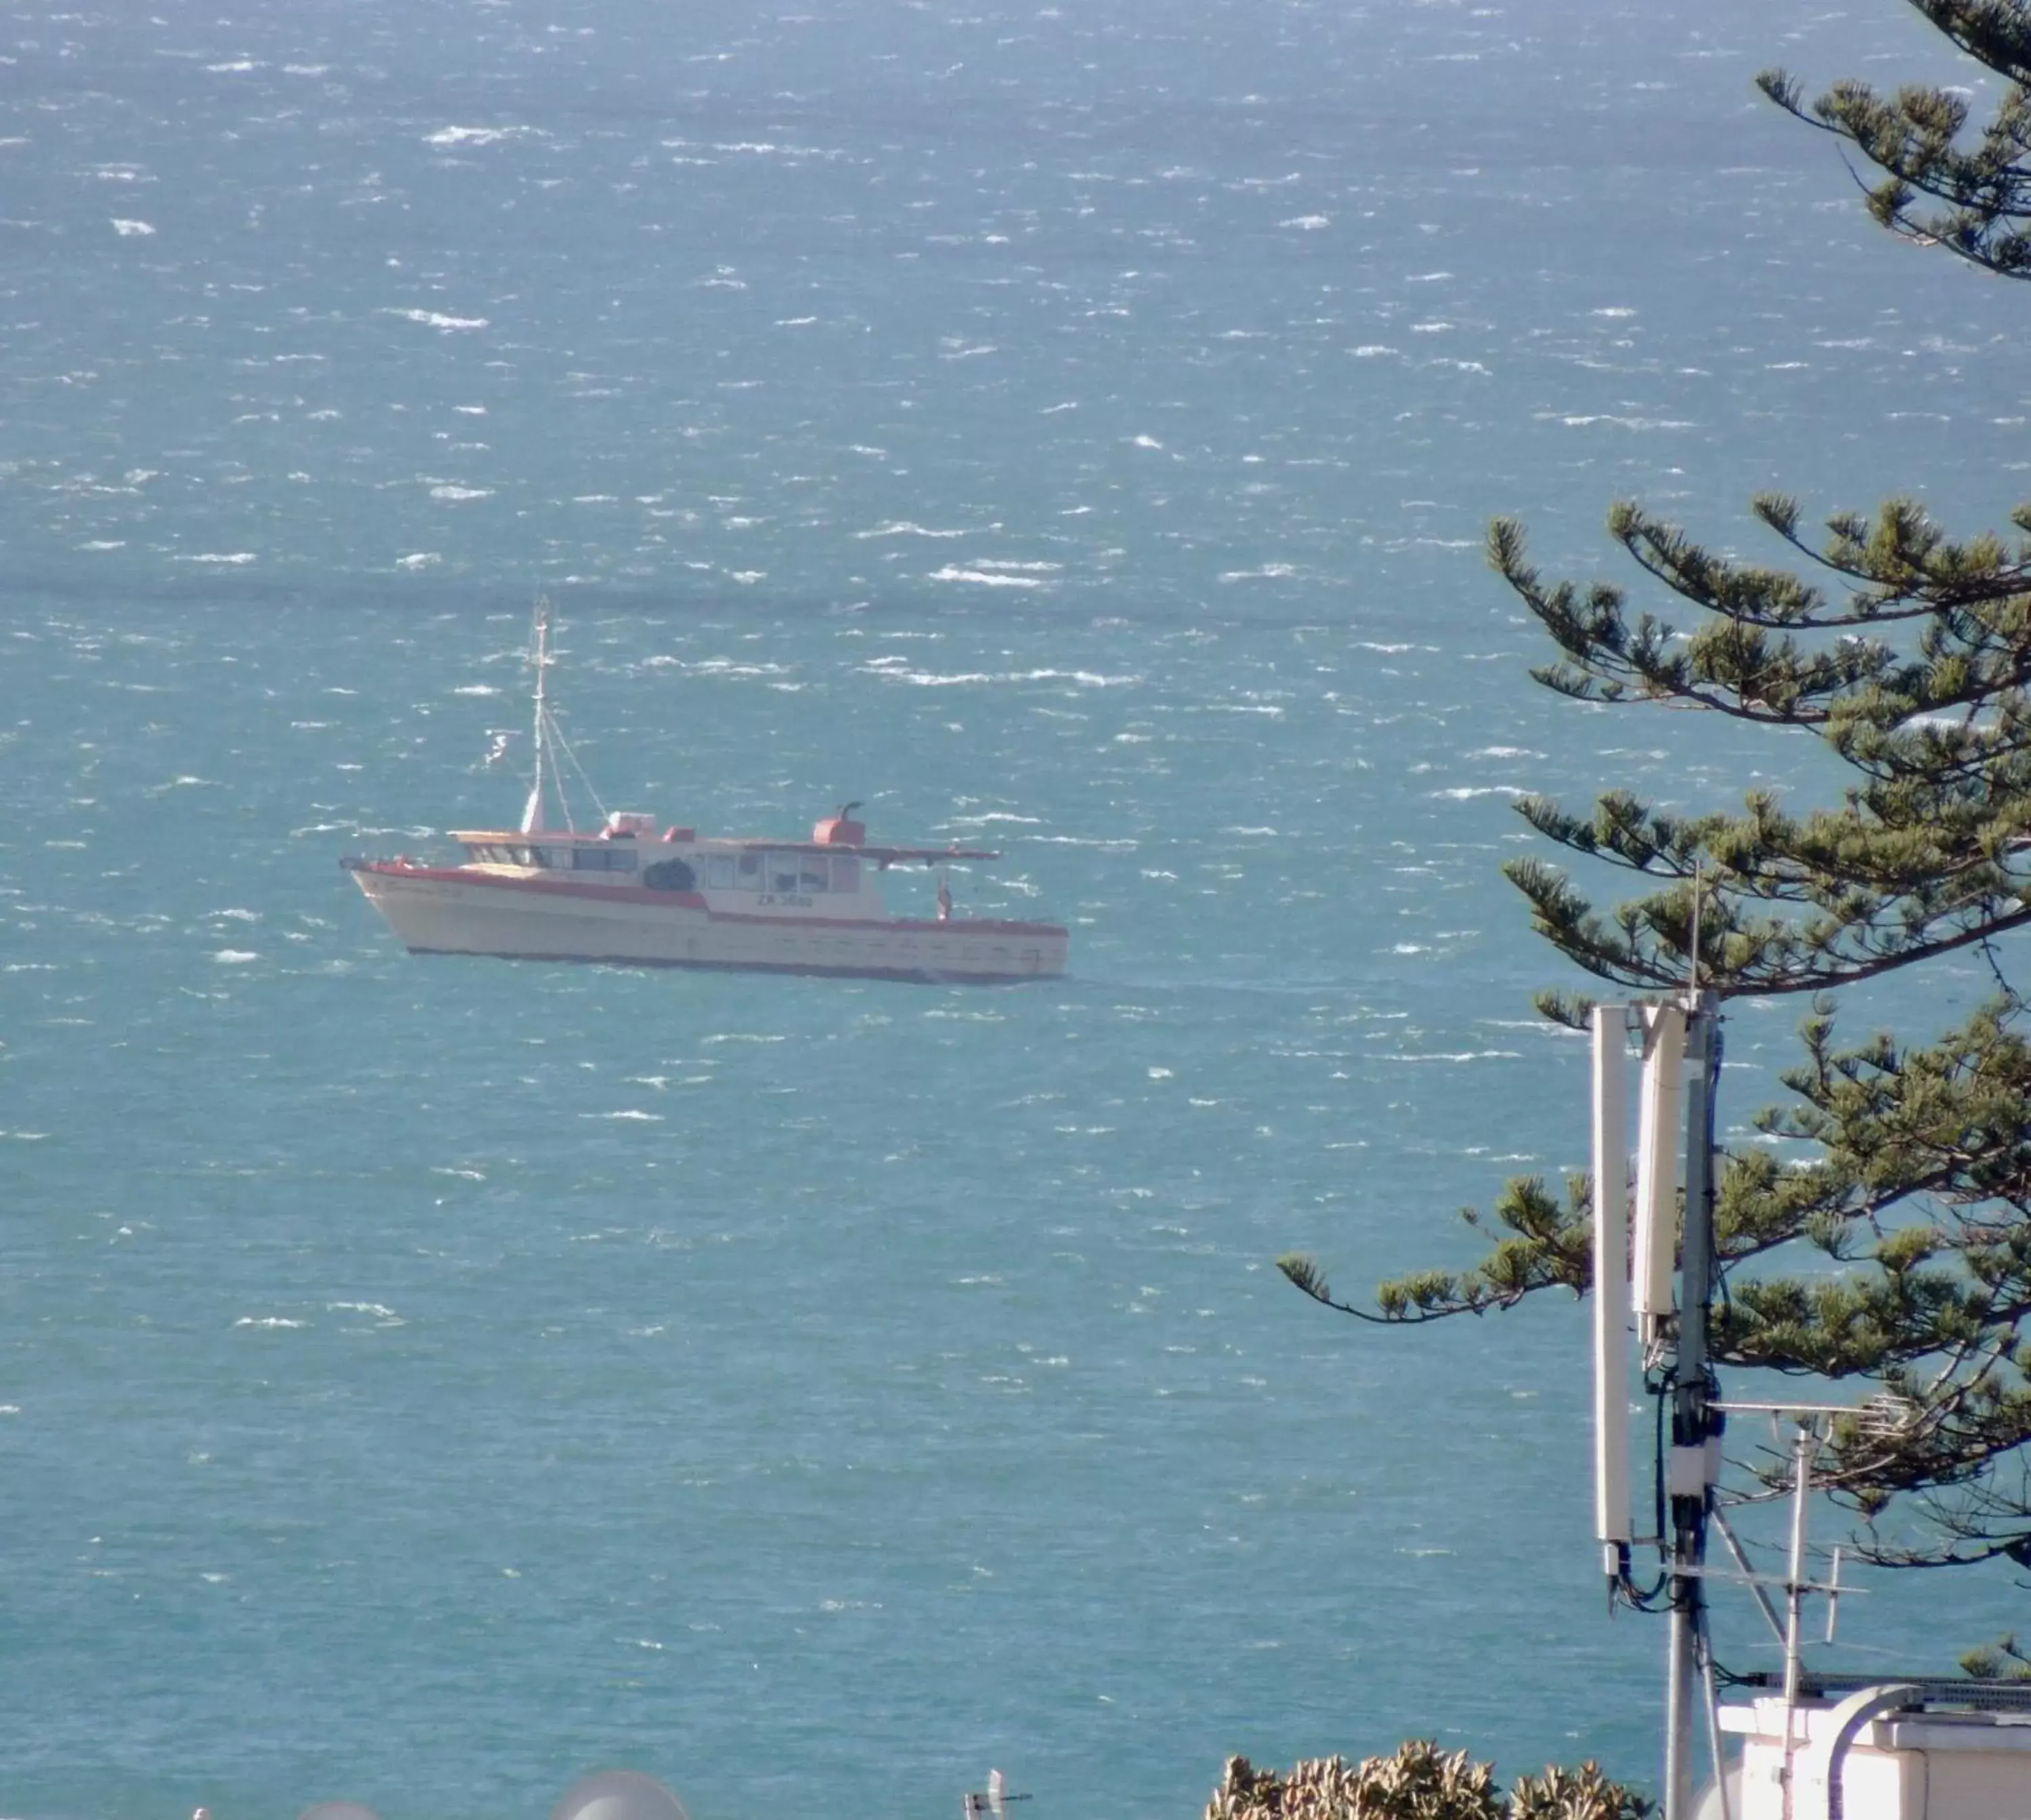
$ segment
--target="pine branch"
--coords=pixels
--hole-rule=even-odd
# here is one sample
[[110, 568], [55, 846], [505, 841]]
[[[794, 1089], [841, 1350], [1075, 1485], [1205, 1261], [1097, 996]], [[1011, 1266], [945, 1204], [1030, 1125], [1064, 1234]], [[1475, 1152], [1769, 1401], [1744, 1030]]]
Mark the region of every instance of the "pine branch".
[[1908, 84], [1885, 98], [1865, 83], [1841, 80], [1808, 104], [1800, 81], [1783, 70], [1765, 70], [1757, 80], [1765, 96], [1799, 121], [1836, 136], [1881, 174], [1875, 182], [1856, 173], [1869, 211], [1879, 225], [1917, 244], [1941, 246], [1970, 263], [2007, 278], [2031, 278], [2031, 95], [2030, 92], [2031, 10], [2018, 0], [1912, 0], [1916, 9], [1962, 50], [1997, 73], [2008, 85], [1992, 119], [1970, 140], [1968, 102], [1957, 93], [1932, 85]]
[[[1608, 528], [1651, 605], [1614, 583], [1548, 579], [1533, 565], [1515, 520], [1490, 525], [1488, 561], [1544, 629], [1552, 650], [1531, 674], [1545, 688], [1586, 703], [1686, 708], [1811, 740], [1843, 785], [1819, 807], [1764, 787], [1727, 810], [1654, 802], [1611, 788], [1583, 809], [1533, 795], [1515, 807], [1542, 841], [1637, 882], [1633, 899], [1601, 905], [1541, 853], [1505, 865], [1537, 932], [1584, 973], [1635, 992], [1677, 991], [1693, 976], [1720, 995], [1813, 994], [1787, 1101], [1757, 1115], [1758, 1129], [1784, 1147], [1751, 1146], [1720, 1158], [1714, 1240], [1719, 1289], [1709, 1330], [1718, 1363], [1873, 1386], [1863, 1415], [1838, 1424], [1825, 1468], [1832, 1495], [1855, 1514], [1864, 1558], [1892, 1565], [2031, 1565], [2031, 1005], [2011, 986], [2004, 945], [2031, 920], [2031, 503], [2011, 513], [2008, 531], [1956, 539], [1913, 499], [1832, 516], [1809, 536], [1795, 498], [1767, 493], [1750, 509], [1795, 568], [1768, 566], [1710, 547], [1634, 503], [1613, 506]], [[1839, 141], [1873, 217], [1891, 231], [2006, 277], [2031, 279], [2031, 0], [1911, 0], [1950, 43], [2002, 77], [2006, 88], [1983, 122], [1964, 95], [1934, 85], [1836, 83], [1810, 102], [1796, 77], [1769, 70], [1758, 84], [1777, 106]], [[1486, 1214], [1465, 1216], [1485, 1242], [1478, 1262], [1384, 1282], [1369, 1307], [1336, 1300], [1310, 1259], [1280, 1259], [1289, 1279], [1323, 1305], [1383, 1323], [1414, 1324], [1510, 1307], [1543, 1290], [1591, 1289], [1592, 1184], [1511, 1180]], [[1995, 978], [2000, 996], [1931, 1042], [1838, 1041], [1828, 992], [1973, 948]], [[1562, 987], [1537, 996], [1548, 1017], [1583, 1027], [1590, 1001]], [[2030, 1661], [2008, 1639], [1970, 1660], [1970, 1673], [2014, 1672]], [[1772, 1491], [1789, 1482], [1787, 1460], [1755, 1464]], [[1795, 774], [1795, 746], [1768, 769]]]

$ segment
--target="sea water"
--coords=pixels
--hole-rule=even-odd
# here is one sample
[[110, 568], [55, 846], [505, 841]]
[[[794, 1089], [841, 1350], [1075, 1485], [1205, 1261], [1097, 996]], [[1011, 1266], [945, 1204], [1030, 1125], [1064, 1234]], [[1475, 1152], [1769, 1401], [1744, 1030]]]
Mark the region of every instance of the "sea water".
[[[1873, 230], [1832, 147], [1753, 95], [1755, 68], [1970, 80], [1900, 9], [1071, 1], [1060, 5], [380, 0], [153, 12], [17, 13], [0, 43], [0, 525], [5, 525], [0, 1119], [7, 1210], [0, 1315], [0, 1809], [13, 1816], [274, 1815], [343, 1796], [397, 1820], [537, 1815], [583, 1770], [647, 1769], [710, 1820], [777, 1813], [944, 1815], [997, 1764], [1051, 1817], [1194, 1813], [1232, 1751], [1274, 1763], [1429, 1735], [1520, 1768], [1586, 1756], [1654, 1781], [1664, 1640], [1656, 1620], [1605, 1617], [1589, 1540], [1585, 1321], [1570, 1302], [1392, 1333], [1303, 1302], [1273, 1266], [1302, 1248], [1355, 1300], [1388, 1274], [1478, 1255], [1453, 1210], [1584, 1162], [1583, 1053], [1528, 1005], [1563, 970], [1496, 869], [1533, 846], [1513, 798], [1627, 783], [1674, 803], [1724, 803], [1750, 781], [1824, 782], [1809, 748], [1663, 713], [1578, 709], [1529, 681], [1546, 647], [1478, 555], [1489, 515], [1520, 512], [1554, 572], [1628, 574], [1597, 529], [1611, 498], [1636, 494], [1720, 544], [1775, 556], [1743, 505], [1779, 484], [1817, 513], [1914, 490], [1972, 531], [2025, 491], [2022, 296]], [[856, 797], [878, 840], [991, 844], [1004, 863], [954, 878], [960, 910], [1052, 916], [1073, 931], [1068, 978], [1006, 993], [406, 957], [336, 864], [513, 817], [525, 637], [536, 593], [555, 600], [565, 725], [603, 800], [717, 831], [791, 834]], [[1876, 1578], [1829, 1665], [1938, 1669], [2008, 1622], [2007, 1580]], [[1738, 1140], [1787, 1051], [1793, 1006], [1738, 1010], [1722, 1112]], [[1722, 1598], [1723, 1659], [1768, 1666], [1752, 1614]], [[1927, 1009], [1980, 995], [1974, 965], [1938, 972]]]

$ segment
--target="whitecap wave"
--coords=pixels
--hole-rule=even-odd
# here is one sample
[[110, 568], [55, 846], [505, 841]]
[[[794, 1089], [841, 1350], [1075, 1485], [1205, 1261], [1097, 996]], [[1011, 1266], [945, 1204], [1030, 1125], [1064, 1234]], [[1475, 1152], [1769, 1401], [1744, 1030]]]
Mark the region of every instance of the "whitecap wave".
[[408, 1324], [394, 1311], [383, 1304], [371, 1302], [338, 1301], [326, 1303], [326, 1312], [352, 1312], [364, 1314], [373, 1317], [380, 1326], [398, 1326]]
[[942, 673], [903, 667], [900, 659], [877, 660], [862, 667], [863, 673], [920, 687], [942, 687], [1069, 681], [1083, 687], [1105, 688], [1138, 685], [1145, 679], [1138, 674], [1112, 675], [1088, 671], [1043, 668], [1024, 671]]
[[380, 312], [447, 332], [483, 330], [490, 326], [489, 319], [483, 317], [463, 318], [419, 308], [389, 308]]
[[1222, 572], [1217, 578], [1224, 584], [1255, 579], [1286, 579], [1297, 574], [1296, 565], [1286, 562], [1265, 562], [1256, 569]]
[[926, 577], [934, 581], [961, 582], [981, 586], [1034, 589], [1049, 585], [1044, 580], [1033, 576], [1006, 573], [979, 568], [948, 565]]
[[423, 143], [438, 147], [464, 146], [481, 147], [526, 138], [543, 139], [550, 136], [541, 129], [525, 125], [489, 128], [452, 125], [425, 136]]
[[1690, 429], [1695, 427], [1690, 420], [1660, 420], [1607, 414], [1575, 414], [1560, 416], [1556, 420], [1567, 427], [1585, 427], [1601, 425], [1638, 431]]

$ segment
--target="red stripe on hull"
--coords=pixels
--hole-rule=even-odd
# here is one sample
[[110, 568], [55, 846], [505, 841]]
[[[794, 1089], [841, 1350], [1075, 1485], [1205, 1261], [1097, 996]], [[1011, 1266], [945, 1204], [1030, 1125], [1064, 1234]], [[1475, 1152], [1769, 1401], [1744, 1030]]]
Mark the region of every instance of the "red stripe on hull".
[[759, 972], [811, 977], [871, 979], [905, 983], [997, 986], [1038, 984], [1064, 979], [1064, 974], [963, 972], [751, 961], [594, 957], [565, 953], [491, 953], [459, 949], [409, 946], [404, 951], [416, 955], [543, 963], [735, 972]]

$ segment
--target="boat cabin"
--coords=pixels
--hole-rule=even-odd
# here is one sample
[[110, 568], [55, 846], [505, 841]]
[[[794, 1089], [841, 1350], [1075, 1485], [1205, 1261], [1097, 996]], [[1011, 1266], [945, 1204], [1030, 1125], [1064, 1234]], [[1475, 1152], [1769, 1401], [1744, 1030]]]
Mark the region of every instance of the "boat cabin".
[[696, 894], [717, 912], [795, 912], [859, 918], [885, 916], [875, 875], [896, 863], [992, 860], [998, 855], [975, 849], [867, 848], [864, 826], [842, 814], [818, 822], [808, 843], [735, 837], [699, 839], [693, 827], [658, 827], [654, 816], [615, 811], [598, 830], [455, 831], [468, 867], [488, 873]]

